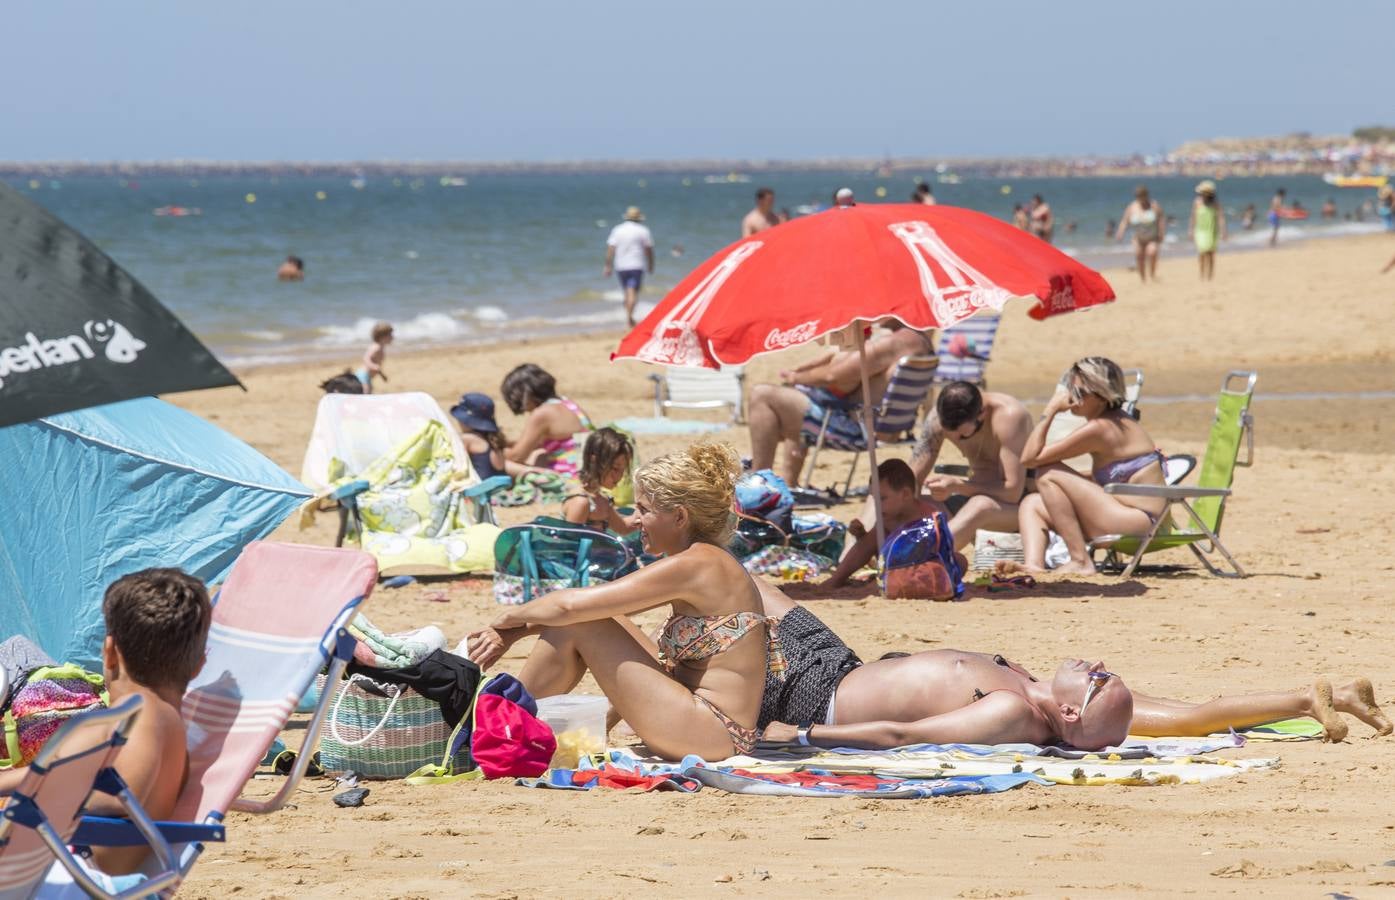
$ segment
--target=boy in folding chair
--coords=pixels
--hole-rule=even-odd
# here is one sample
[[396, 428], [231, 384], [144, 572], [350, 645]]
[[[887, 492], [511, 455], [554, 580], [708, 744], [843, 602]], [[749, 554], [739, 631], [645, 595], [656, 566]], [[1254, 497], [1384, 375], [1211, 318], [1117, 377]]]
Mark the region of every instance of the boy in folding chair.
[[[116, 760], [116, 769], [145, 811], [155, 820], [169, 819], [184, 784], [188, 767], [187, 738], [180, 707], [189, 682], [203, 666], [212, 613], [210, 598], [203, 583], [177, 569], [148, 569], [122, 577], [107, 588], [102, 606], [107, 635], [103, 647], [103, 672], [111, 706], [134, 694], [142, 697], [142, 710]], [[132, 874], [142, 866], [150, 852], [147, 846], [93, 849], [95, 867], [108, 875]], [[96, 793], [85, 812], [92, 815], [124, 815], [115, 798]], [[23, 768], [0, 773], [0, 797], [12, 793], [26, 775]], [[56, 863], [49, 878], [67, 876]]]

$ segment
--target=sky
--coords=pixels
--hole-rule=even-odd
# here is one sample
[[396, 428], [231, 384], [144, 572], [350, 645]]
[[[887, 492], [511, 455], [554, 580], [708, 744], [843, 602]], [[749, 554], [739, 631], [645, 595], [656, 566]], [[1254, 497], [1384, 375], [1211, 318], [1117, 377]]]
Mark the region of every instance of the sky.
[[354, 3], [349, 0], [122, 2], [6, 0], [0, 39], [0, 158], [11, 160], [407, 160], [544, 161], [619, 159], [1025, 156], [1154, 153], [1198, 137], [1347, 132], [1362, 124], [1393, 124], [1388, 1], [1356, 0], [1333, 8], [1341, 23], [1382, 23], [1375, 29], [1324, 24], [1320, 7], [1283, 0], [1178, 0], [1164, 3], [869, 0], [850, 2], [615, 0]]

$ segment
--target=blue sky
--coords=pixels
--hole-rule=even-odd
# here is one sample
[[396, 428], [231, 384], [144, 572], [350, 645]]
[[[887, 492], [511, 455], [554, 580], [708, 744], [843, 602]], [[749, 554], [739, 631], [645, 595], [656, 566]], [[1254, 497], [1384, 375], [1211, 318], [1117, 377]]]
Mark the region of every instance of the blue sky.
[[739, 157], [1018, 155], [1154, 152], [1194, 137], [1347, 131], [1360, 124], [1394, 124], [1388, 2], [1343, 2], [1325, 25], [1320, 6], [1287, 2], [996, 2], [713, 0], [697, 3], [620, 0], [353, 3], [343, 0], [128, 2], [12, 0], [5, 5], [0, 81], [0, 159], [384, 159], [531, 160]]

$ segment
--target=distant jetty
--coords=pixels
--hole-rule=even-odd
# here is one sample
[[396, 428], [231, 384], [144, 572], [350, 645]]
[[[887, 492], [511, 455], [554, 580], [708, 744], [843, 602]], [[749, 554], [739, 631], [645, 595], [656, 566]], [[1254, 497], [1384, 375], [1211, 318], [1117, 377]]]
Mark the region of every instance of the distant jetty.
[[724, 158], [676, 160], [452, 161], [363, 160], [359, 161], [226, 161], [194, 159], [151, 161], [0, 161], [0, 177], [59, 177], [81, 175], [122, 177], [165, 176], [197, 177], [224, 176], [422, 177], [445, 178], [506, 174], [658, 174], [751, 176], [769, 172], [865, 172], [931, 177], [940, 174], [1014, 178], [1033, 177], [1189, 175], [1193, 176], [1247, 176], [1307, 174], [1385, 174], [1395, 172], [1395, 128], [1362, 128], [1350, 135], [1315, 136], [1304, 133], [1266, 138], [1222, 138], [1188, 142], [1168, 153], [1116, 156], [982, 158], [925, 156], [875, 159], [848, 157], [806, 159]]

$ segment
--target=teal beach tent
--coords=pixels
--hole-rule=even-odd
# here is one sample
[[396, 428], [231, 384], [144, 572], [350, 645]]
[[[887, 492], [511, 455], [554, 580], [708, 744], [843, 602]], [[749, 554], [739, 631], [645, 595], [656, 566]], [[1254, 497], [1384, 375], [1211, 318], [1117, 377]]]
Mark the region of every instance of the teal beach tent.
[[5, 470], [0, 480], [0, 640], [15, 634], [27, 635], [56, 660], [98, 666], [104, 630], [100, 603], [107, 585], [122, 575], [150, 567], [178, 567], [210, 583], [221, 578], [246, 544], [271, 532], [311, 495], [309, 490], [249, 445], [193, 414], [153, 398], [139, 398], [0, 428], [0, 456]]

